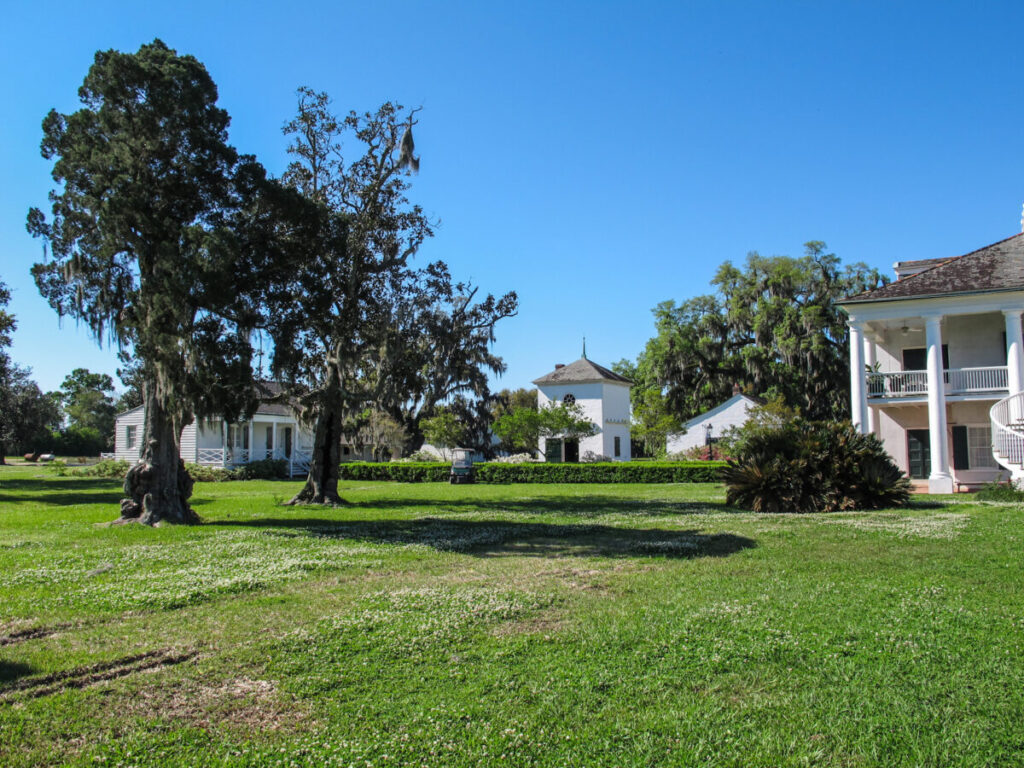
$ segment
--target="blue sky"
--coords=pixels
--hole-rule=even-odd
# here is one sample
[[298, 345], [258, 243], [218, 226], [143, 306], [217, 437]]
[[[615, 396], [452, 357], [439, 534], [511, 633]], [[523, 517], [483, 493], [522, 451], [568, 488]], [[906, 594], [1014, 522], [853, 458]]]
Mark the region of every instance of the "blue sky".
[[518, 291], [521, 313], [498, 327], [496, 349], [509, 366], [495, 387], [520, 386], [579, 355], [584, 334], [590, 359], [607, 364], [638, 353], [653, 331], [651, 307], [705, 292], [716, 267], [725, 260], [742, 261], [748, 252], [799, 255], [806, 240], [821, 239], [846, 262], [863, 261], [888, 271], [894, 260], [957, 255], [1018, 232], [1024, 193], [1024, 69], [1017, 31], [1024, 27], [1024, 3], [928, 2], [480, 2], [335, 2], [320, 3], [6, 3], [0, 47], [0, 278], [15, 291], [11, 307], [20, 322], [10, 354], [50, 390], [75, 366], [114, 373], [115, 357], [67, 319], [62, 328], [27, 274], [42, 249], [23, 229], [29, 206], [46, 207], [50, 165], [38, 155], [41, 120], [49, 109], [76, 110], [78, 88], [97, 49], [132, 50], [156, 37], [205, 63], [232, 118], [231, 141], [277, 174], [287, 164], [281, 126], [295, 111], [295, 89], [302, 84], [331, 93], [338, 111], [367, 110], [388, 99], [424, 107], [416, 138], [423, 165], [410, 195], [442, 223], [417, 260], [445, 259], [457, 278], [471, 279], [488, 292]]

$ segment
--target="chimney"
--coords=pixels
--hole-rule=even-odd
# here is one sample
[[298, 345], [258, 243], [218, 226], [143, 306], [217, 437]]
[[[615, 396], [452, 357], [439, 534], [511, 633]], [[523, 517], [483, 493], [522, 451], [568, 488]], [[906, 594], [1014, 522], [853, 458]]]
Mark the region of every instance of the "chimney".
[[560, 364], [555, 364], [555, 370], [558, 370], [565, 367], [565, 366], [566, 365], [558, 363]]
[[742, 393], [742, 389], [740, 385], [738, 383], [734, 383], [732, 392], [734, 396]]

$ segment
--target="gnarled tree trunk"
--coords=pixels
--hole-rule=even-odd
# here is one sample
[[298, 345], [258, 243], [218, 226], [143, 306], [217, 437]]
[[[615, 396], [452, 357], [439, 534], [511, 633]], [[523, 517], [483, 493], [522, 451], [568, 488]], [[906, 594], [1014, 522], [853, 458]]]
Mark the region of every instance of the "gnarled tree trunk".
[[342, 416], [340, 406], [340, 398], [336, 398], [337, 405], [321, 408], [318, 413], [315, 424], [313, 448], [309, 472], [304, 486], [297, 495], [290, 500], [289, 504], [327, 504], [336, 505], [344, 503], [338, 494], [340, 454], [340, 442], [342, 427]]
[[200, 522], [198, 516], [190, 507], [188, 501], [192, 493], [193, 481], [186, 471], [179, 450], [180, 428], [158, 399], [155, 386], [147, 385], [145, 389], [146, 417], [143, 433], [143, 453], [139, 462], [129, 470], [124, 483], [124, 490], [128, 497], [121, 500], [121, 521], [136, 521], [151, 525], [161, 522], [192, 524]]

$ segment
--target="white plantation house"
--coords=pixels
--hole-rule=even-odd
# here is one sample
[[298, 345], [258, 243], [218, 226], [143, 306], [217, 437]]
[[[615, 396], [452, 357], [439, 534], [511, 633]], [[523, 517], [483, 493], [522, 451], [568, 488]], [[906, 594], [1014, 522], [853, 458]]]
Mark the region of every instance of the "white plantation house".
[[698, 447], [709, 445], [718, 441], [726, 430], [744, 425], [749, 419], [749, 411], [760, 403], [757, 400], [734, 390], [734, 394], [730, 399], [690, 420], [684, 425], [684, 432], [667, 436], [667, 453], [676, 454]]
[[1009, 476], [1016, 481], [1024, 477], [1024, 340], [1021, 333], [1024, 310], [1024, 232], [965, 255], [950, 258], [900, 262], [895, 265], [897, 280], [889, 285], [849, 298], [840, 303], [848, 315], [850, 338], [852, 419], [862, 432], [876, 433], [896, 462], [911, 478], [927, 479], [929, 491], [943, 493]]
[[[219, 418], [191, 422], [181, 431], [180, 454], [184, 462], [216, 467], [229, 468], [264, 459], [279, 459], [287, 462], [292, 475], [308, 473], [313, 442], [311, 431], [299, 422], [290, 406], [279, 402], [262, 402], [249, 421], [228, 424]], [[114, 459], [136, 462], [140, 456], [145, 410], [143, 405], [116, 416]], [[341, 460], [368, 460], [367, 450], [359, 451], [351, 444], [343, 442], [341, 448]], [[271, 396], [279, 392], [279, 387], [266, 381], [263, 385]]]
[[587, 359], [584, 352], [584, 357], [568, 365], [557, 365], [553, 371], [533, 381], [538, 388], [538, 407], [543, 408], [552, 402], [575, 403], [581, 407], [583, 414], [598, 427], [593, 436], [578, 440], [568, 440], [560, 438], [541, 439], [540, 451], [549, 462], [573, 462], [592, 457], [605, 457], [614, 461], [629, 461], [631, 457], [630, 434], [630, 395], [631, 381]]

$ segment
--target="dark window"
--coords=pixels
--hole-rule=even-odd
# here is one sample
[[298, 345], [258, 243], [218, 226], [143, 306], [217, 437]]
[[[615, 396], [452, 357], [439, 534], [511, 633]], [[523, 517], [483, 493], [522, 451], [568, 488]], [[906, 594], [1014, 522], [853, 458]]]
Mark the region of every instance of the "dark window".
[[565, 395], [563, 399], [563, 403], [568, 405], [576, 403], [576, 399], [573, 394], [570, 393]]
[[953, 450], [953, 469], [964, 470], [970, 469], [968, 431], [966, 426], [952, 426]]
[[349, 446], [343, 446], [342, 449], [342, 454], [347, 456], [350, 455], [350, 450]]
[[618, 436], [614, 436], [614, 457], [621, 457], [621, 438]]
[[[926, 370], [927, 364], [927, 352], [926, 348], [905, 348], [902, 354], [904, 371], [915, 371]], [[950, 368], [949, 363], [948, 344], [942, 344], [942, 364], [944, 369]]]

